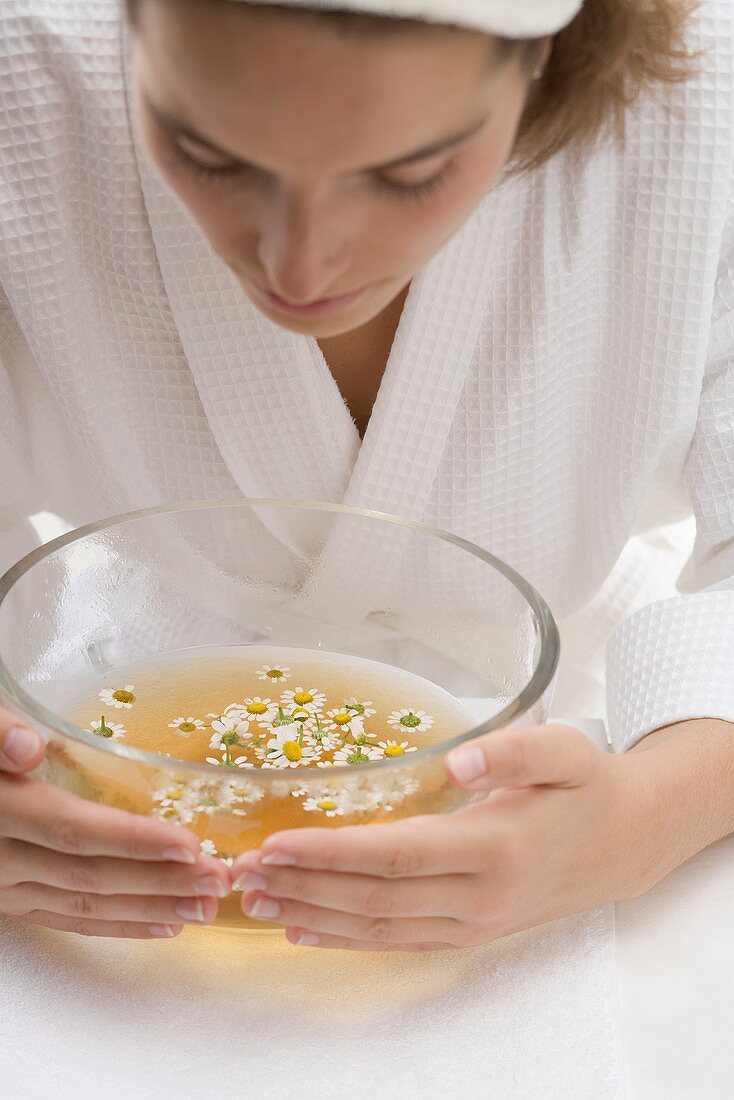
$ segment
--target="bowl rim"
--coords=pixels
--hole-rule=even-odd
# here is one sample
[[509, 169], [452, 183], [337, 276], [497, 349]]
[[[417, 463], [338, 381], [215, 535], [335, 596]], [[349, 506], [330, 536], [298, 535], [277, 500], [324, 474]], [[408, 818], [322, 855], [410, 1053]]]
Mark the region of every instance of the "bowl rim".
[[[501, 711], [463, 733], [403, 756], [371, 762], [358, 768], [348, 765], [333, 766], [322, 771], [325, 782], [330, 776], [367, 775], [391, 769], [395, 771], [428, 759], [445, 755], [461, 744], [504, 727], [535, 704], [553, 681], [560, 657], [560, 637], [558, 627], [550, 608], [534, 586], [503, 560], [461, 536], [416, 520], [377, 510], [329, 502], [281, 498], [236, 497], [171, 503], [120, 513], [73, 529], [41, 545], [24, 556], [0, 577], [0, 613], [4, 601], [16, 583], [38, 563], [67, 546], [94, 534], [153, 516], [219, 509], [269, 507], [332, 512], [370, 518], [419, 532], [452, 544], [484, 562], [501, 574], [519, 591], [535, 616], [535, 624], [540, 636], [540, 649], [537, 664], [525, 686]], [[0, 652], [0, 686], [9, 701], [21, 709], [21, 717], [30, 718], [66, 738], [82, 743], [95, 750], [162, 770], [221, 780], [241, 773], [248, 780], [266, 784], [301, 774], [314, 769], [225, 769], [211, 764], [180, 760], [100, 737], [69, 722], [28, 695], [9, 672]]]

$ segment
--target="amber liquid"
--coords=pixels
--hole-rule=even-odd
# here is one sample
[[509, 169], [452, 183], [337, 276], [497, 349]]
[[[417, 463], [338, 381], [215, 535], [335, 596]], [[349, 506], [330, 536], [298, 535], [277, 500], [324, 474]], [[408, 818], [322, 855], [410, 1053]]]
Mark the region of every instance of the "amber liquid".
[[[104, 771], [86, 768], [84, 778], [95, 800], [167, 819], [194, 831], [209, 852], [227, 860], [256, 847], [271, 833], [292, 828], [380, 822], [420, 813], [448, 811], [463, 797], [447, 783], [440, 756], [411, 763], [415, 750], [449, 740], [475, 726], [471, 715], [454, 696], [421, 677], [380, 663], [346, 655], [283, 647], [227, 646], [189, 650], [114, 670], [65, 712], [67, 718], [87, 731], [104, 716], [106, 731], [121, 723], [125, 732], [117, 742], [165, 757], [139, 792], [123, 780], [120, 759], [106, 754]], [[273, 757], [266, 746], [278, 732], [296, 742], [303, 727], [302, 743], [316, 745], [314, 758], [263, 768]], [[234, 705], [249, 727], [237, 746], [212, 748], [213, 724]], [[230, 780], [249, 792], [235, 810], [216, 806], [206, 787], [210, 775], [214, 784]], [[238, 893], [221, 902], [219, 926], [273, 929], [243, 917]], [[208, 758], [219, 761], [200, 776], [198, 802], [187, 795], [190, 773], [176, 771], [176, 760], [202, 763]], [[341, 797], [332, 767], [316, 767], [317, 760], [344, 767], [368, 790]], [[317, 716], [331, 738], [329, 750], [312, 737]], [[267, 714], [247, 713], [245, 701], [257, 698], [270, 708]], [[361, 756], [372, 752], [396, 766], [375, 768]], [[299, 720], [279, 726], [272, 721], [300, 711]], [[266, 667], [285, 670], [283, 676], [265, 674]], [[131, 705], [114, 707], [115, 693]], [[313, 698], [302, 707], [300, 689]], [[336, 719], [346, 714], [354, 718], [343, 726]], [[254, 764], [250, 769], [233, 764], [236, 759]], [[345, 746], [350, 758], [346, 762], [337, 755]], [[65, 767], [75, 767], [70, 753], [66, 753]], [[408, 713], [407, 726], [394, 716]]]

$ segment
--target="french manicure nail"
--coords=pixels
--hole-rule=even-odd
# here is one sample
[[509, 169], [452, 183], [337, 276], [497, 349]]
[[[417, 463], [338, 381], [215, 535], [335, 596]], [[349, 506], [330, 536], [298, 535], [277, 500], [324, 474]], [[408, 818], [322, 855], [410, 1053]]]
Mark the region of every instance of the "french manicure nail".
[[203, 905], [201, 901], [197, 899], [183, 899], [176, 904], [176, 913], [186, 921], [192, 921], [198, 923], [204, 923], [205, 919]]
[[196, 862], [196, 856], [192, 851], [181, 846], [174, 846], [165, 849], [163, 853], [164, 859], [176, 862], [188, 864], [192, 864]]
[[36, 733], [25, 727], [13, 727], [6, 734], [2, 748], [4, 755], [14, 764], [19, 767], [26, 766], [38, 753], [42, 744], [41, 740]]
[[447, 758], [448, 765], [456, 779], [465, 783], [471, 782], [486, 774], [487, 766], [485, 757], [481, 749], [475, 745], [467, 745], [459, 748], [450, 753]]
[[194, 887], [194, 892], [198, 895], [222, 898], [228, 895], [228, 891], [226, 885], [214, 875], [206, 875], [195, 880]]
[[320, 942], [320, 937], [317, 935], [309, 933], [302, 933], [295, 942], [295, 946], [317, 946]]
[[250, 912], [253, 917], [265, 919], [269, 919], [277, 917], [280, 913], [280, 906], [275, 900], [268, 898], [259, 898], [253, 906]]
[[151, 935], [157, 937], [172, 937], [177, 934], [172, 926], [164, 924], [149, 924], [148, 929]]
[[260, 857], [260, 863], [264, 865], [283, 866], [295, 866], [297, 862], [295, 857], [286, 852], [276, 851]]
[[267, 889], [268, 883], [264, 877], [253, 872], [248, 872], [239, 876], [234, 883], [234, 888], [241, 889], [258, 889], [263, 890]]

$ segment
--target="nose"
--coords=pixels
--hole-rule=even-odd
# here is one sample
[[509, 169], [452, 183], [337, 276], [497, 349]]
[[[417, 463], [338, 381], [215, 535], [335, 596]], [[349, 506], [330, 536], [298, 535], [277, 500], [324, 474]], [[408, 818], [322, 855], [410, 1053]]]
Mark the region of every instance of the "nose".
[[263, 212], [258, 244], [258, 258], [267, 277], [267, 288], [294, 305], [303, 305], [350, 290], [339, 285], [341, 277], [349, 268], [351, 260], [343, 222], [328, 208], [326, 196], [317, 197], [310, 193], [281, 190]]

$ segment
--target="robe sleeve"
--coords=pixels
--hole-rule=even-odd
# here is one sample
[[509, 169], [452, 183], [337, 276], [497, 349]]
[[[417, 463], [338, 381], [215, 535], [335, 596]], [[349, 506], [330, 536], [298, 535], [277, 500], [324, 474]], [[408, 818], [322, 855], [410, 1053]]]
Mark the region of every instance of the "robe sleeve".
[[610, 738], [615, 752], [624, 752], [657, 727], [696, 717], [714, 717], [734, 722], [734, 202], [720, 259], [708, 352], [696, 425], [685, 467], [685, 478], [696, 522], [696, 536], [693, 552], [678, 579], [677, 588], [681, 595], [651, 603], [624, 620], [611, 636], [607, 646], [607, 704]]
[[28, 349], [0, 286], [0, 576], [22, 556], [39, 544], [38, 536], [28, 520], [28, 516], [44, 507], [42, 486], [34, 483], [28, 445], [28, 425], [20, 395], [13, 383], [11, 362], [22, 367]]

